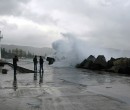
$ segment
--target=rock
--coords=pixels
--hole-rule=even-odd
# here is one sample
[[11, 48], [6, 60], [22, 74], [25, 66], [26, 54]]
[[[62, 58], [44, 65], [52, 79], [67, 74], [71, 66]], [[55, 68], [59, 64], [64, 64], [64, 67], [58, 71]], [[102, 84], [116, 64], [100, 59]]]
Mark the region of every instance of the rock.
[[111, 68], [106, 71], [111, 72], [118, 73], [120, 68], [119, 66], [112, 66]]
[[78, 64], [74, 67], [78, 68], [81, 68], [80, 64]]
[[87, 61], [83, 68], [87, 69], [91, 69], [93, 65], [93, 61]]
[[113, 63], [113, 66], [109, 69], [107, 70], [112, 72], [121, 73], [130, 74], [130, 58], [120, 58], [116, 59]]
[[91, 69], [96, 70], [105, 69], [107, 65], [106, 59], [105, 59], [104, 55], [99, 55], [95, 60], [92, 66], [91, 65]]
[[117, 59], [111, 58], [107, 63], [107, 67], [108, 69], [112, 67], [113, 65], [114, 67], [114, 61]]
[[99, 64], [104, 67], [106, 67], [107, 63], [105, 58], [104, 55], [99, 55], [95, 60], [94, 64]]
[[76, 67], [81, 68], [83, 68], [85, 64], [87, 61], [86, 59], [84, 60], [79, 64], [76, 65]]
[[50, 65], [54, 63], [55, 61], [55, 59], [51, 57], [47, 57], [47, 59], [46, 59], [49, 63], [48, 64]]
[[87, 61], [91, 61], [94, 62], [96, 58], [92, 55], [90, 55], [87, 59]]
[[130, 74], [130, 66], [126, 66], [128, 67], [119, 68], [118, 73]]
[[130, 66], [130, 58], [119, 58], [114, 61], [114, 66]]
[[83, 68], [90, 69], [91, 69], [92, 66], [96, 58], [92, 55], [90, 55], [86, 60], [85, 64], [84, 64]]
[[92, 55], [91, 55], [86, 59], [81, 62], [81, 63], [76, 65], [77, 68], [82, 68], [89, 69], [91, 67], [91, 63], [92, 65], [95, 60], [95, 57]]
[[111, 58], [107, 63], [106, 60], [104, 56], [105, 55], [99, 55], [95, 60], [95, 57], [91, 55], [90, 56], [79, 64], [76, 65], [77, 68], [82, 68], [94, 70], [101, 70], [110, 72], [119, 73], [130, 74], [130, 58], [120, 58], [114, 59], [116, 58]]

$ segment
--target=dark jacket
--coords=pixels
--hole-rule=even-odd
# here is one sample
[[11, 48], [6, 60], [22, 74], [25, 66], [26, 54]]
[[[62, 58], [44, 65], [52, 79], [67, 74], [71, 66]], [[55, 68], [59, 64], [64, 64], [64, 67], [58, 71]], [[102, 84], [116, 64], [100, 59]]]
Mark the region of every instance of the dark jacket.
[[33, 59], [34, 64], [37, 64], [37, 58], [35, 56]]
[[42, 57], [41, 59], [40, 57], [39, 61], [40, 65], [43, 65], [43, 61], [44, 62]]
[[17, 66], [18, 59], [19, 58], [15, 56], [13, 59], [13, 66]]

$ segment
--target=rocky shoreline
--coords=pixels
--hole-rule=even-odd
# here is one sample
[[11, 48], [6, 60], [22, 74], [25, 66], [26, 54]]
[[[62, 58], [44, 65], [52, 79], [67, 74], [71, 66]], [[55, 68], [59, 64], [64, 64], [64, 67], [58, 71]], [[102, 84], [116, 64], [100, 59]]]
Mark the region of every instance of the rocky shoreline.
[[77, 68], [81, 68], [93, 70], [98, 70], [110, 72], [117, 73], [127, 74], [130, 75], [130, 58], [111, 58], [110, 60], [106, 61], [106, 59], [104, 55], [100, 55], [96, 58], [92, 55], [91, 55], [86, 59], [81, 62], [81, 63], [76, 65]]

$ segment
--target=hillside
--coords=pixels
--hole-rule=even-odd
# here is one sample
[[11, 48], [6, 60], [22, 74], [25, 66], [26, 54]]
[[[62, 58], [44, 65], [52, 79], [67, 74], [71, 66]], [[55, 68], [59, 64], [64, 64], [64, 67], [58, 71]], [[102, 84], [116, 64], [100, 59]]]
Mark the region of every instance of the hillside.
[[33, 54], [39, 55], [43, 55], [42, 56], [46, 54], [47, 55], [51, 54], [55, 51], [51, 48], [47, 47], [40, 48], [28, 46], [24, 46], [14, 45], [8, 45], [2, 44], [2, 46], [1, 47], [6, 49], [7, 51], [10, 50], [18, 48], [18, 49], [22, 49], [24, 51], [28, 52], [28, 51]]

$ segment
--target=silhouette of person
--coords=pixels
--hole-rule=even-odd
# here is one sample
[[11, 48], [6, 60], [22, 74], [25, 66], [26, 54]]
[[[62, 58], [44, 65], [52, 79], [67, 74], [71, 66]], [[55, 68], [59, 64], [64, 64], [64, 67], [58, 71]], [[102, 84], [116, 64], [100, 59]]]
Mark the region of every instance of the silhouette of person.
[[42, 57], [40, 56], [39, 62], [40, 66], [40, 74], [42, 70], [42, 74], [44, 70], [43, 69], [43, 64], [44, 62]]
[[41, 55], [39, 60], [40, 68], [40, 77], [39, 84], [43, 83], [43, 71], [44, 73], [43, 66], [44, 61]]
[[14, 71], [14, 82], [18, 81], [17, 80], [16, 76], [17, 72], [16, 74], [17, 67], [18, 57], [16, 55], [13, 59], [13, 63]]
[[37, 56], [35, 55], [34, 59], [33, 57], [34, 67], [34, 71], [37, 72]]

